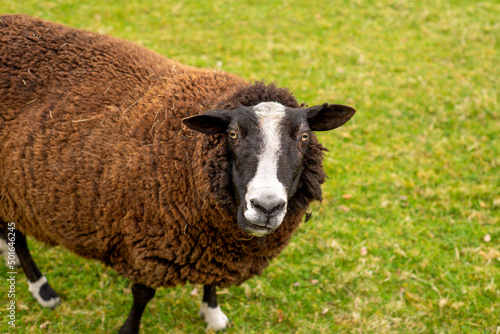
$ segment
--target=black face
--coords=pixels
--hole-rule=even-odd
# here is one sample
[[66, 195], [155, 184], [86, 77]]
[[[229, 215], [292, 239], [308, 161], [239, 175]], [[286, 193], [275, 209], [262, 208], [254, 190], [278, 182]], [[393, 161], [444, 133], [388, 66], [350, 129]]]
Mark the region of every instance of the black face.
[[234, 110], [215, 110], [183, 120], [186, 125], [195, 130], [208, 134], [227, 133], [228, 138], [232, 180], [234, 185], [238, 202], [238, 226], [248, 234], [261, 237], [273, 232], [282, 222], [286, 213], [288, 200], [295, 194], [302, 170], [304, 157], [308, 150], [313, 130], [320, 131], [333, 129], [345, 123], [356, 111], [351, 107], [327, 104], [305, 109], [293, 109], [274, 102], [265, 102], [252, 107], [239, 107]]
[[[250, 234], [260, 236], [266, 235], [280, 225], [286, 213], [288, 201], [296, 191], [303, 164], [304, 155], [307, 151], [311, 134], [305, 114], [301, 110], [285, 109], [282, 105], [272, 104], [259, 107], [239, 107], [234, 111], [234, 115], [227, 129], [230, 155], [232, 179], [235, 187], [239, 207], [238, 214], [238, 225], [241, 229]], [[273, 109], [262, 107], [272, 107]]]

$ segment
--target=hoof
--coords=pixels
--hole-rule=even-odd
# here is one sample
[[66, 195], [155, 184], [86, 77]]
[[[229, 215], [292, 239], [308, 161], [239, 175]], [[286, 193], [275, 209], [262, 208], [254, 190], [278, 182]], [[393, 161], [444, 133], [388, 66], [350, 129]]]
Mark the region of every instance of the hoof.
[[48, 283], [46, 277], [42, 276], [38, 281], [34, 282], [29, 282], [29, 290], [42, 307], [53, 308], [60, 304], [60, 299], [56, 292], [52, 288]]
[[219, 331], [224, 329], [228, 327], [229, 322], [228, 317], [221, 311], [220, 306], [213, 308], [209, 307], [207, 303], [203, 302], [200, 308], [199, 314], [202, 319], [207, 323], [207, 330], [212, 330]]

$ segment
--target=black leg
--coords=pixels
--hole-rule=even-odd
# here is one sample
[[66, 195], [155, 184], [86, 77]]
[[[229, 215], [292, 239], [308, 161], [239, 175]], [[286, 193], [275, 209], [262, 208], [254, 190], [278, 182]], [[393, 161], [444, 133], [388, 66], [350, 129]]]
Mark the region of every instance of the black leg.
[[15, 249], [21, 263], [21, 265], [29, 281], [29, 290], [37, 300], [41, 306], [53, 308], [60, 303], [60, 299], [57, 294], [48, 283], [46, 278], [42, 274], [36, 265], [29, 251], [25, 237], [21, 232], [16, 230], [15, 233]]
[[204, 292], [202, 301], [206, 303], [207, 303], [208, 306], [212, 308], [216, 308], [218, 306], [217, 301], [216, 290], [216, 286], [214, 285], [204, 285]]
[[199, 313], [200, 317], [207, 322], [207, 330], [214, 330], [218, 331], [226, 328], [229, 322], [227, 317], [221, 310], [217, 303], [216, 286], [214, 285], [204, 285], [204, 292], [202, 302]]
[[21, 262], [21, 265], [27, 277], [30, 282], [35, 282], [39, 280], [43, 276], [42, 274], [36, 265], [29, 251], [25, 236], [21, 232], [17, 231], [15, 233], [15, 248]]
[[125, 323], [120, 330], [119, 334], [134, 334], [139, 333], [139, 330], [141, 318], [147, 304], [155, 295], [155, 289], [146, 286], [141, 284], [134, 283], [132, 287], [133, 299], [133, 303], [132, 308], [127, 319]]

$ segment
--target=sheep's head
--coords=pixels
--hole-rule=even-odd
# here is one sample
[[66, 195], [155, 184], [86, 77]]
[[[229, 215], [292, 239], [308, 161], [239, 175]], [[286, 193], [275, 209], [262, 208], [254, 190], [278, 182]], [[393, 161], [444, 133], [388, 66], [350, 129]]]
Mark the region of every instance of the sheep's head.
[[325, 104], [308, 108], [289, 108], [274, 102], [264, 102], [251, 107], [240, 106], [233, 110], [217, 109], [184, 119], [183, 123], [192, 129], [207, 134], [227, 133], [232, 180], [238, 202], [238, 226], [245, 232], [251, 235], [262, 237], [274, 231], [282, 222], [286, 214], [288, 201], [296, 192], [303, 166], [304, 156], [308, 149], [312, 134], [311, 131], [325, 131], [335, 129], [349, 120], [355, 112], [354, 108], [342, 105]]

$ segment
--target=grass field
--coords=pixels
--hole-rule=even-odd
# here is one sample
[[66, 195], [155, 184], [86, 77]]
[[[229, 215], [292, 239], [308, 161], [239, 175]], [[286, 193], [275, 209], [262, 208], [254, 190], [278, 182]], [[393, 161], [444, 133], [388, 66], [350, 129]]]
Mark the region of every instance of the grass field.
[[[220, 292], [219, 301], [232, 323], [229, 333], [500, 333], [500, 47], [500, 3], [495, 0], [440, 0], [248, 1], [138, 1], [0, 0], [0, 13], [25, 13], [72, 26], [131, 40], [178, 61], [199, 67], [220, 68], [250, 80], [276, 81], [278, 85], [291, 87], [299, 101], [312, 105], [325, 102], [349, 104], [359, 109], [353, 120], [338, 130], [319, 137], [329, 149], [324, 164], [330, 178], [324, 187], [324, 202], [313, 207], [314, 218], [300, 227], [289, 246], [261, 276]], [[18, 275], [18, 322], [14, 332], [8, 327], [4, 312], [0, 316], [0, 333], [115, 333], [124, 321], [131, 305], [131, 283], [97, 262], [83, 260], [60, 248], [48, 248], [30, 239], [34, 258], [64, 302], [54, 310], [41, 309], [29, 293], [24, 275]], [[192, 295], [193, 285], [159, 290], [142, 318], [143, 333], [204, 333], [204, 322], [196, 316], [201, 296]], [[7, 282], [0, 282], [0, 300], [7, 296]], [[8, 271], [2, 266], [0, 274], [3, 278]]]

